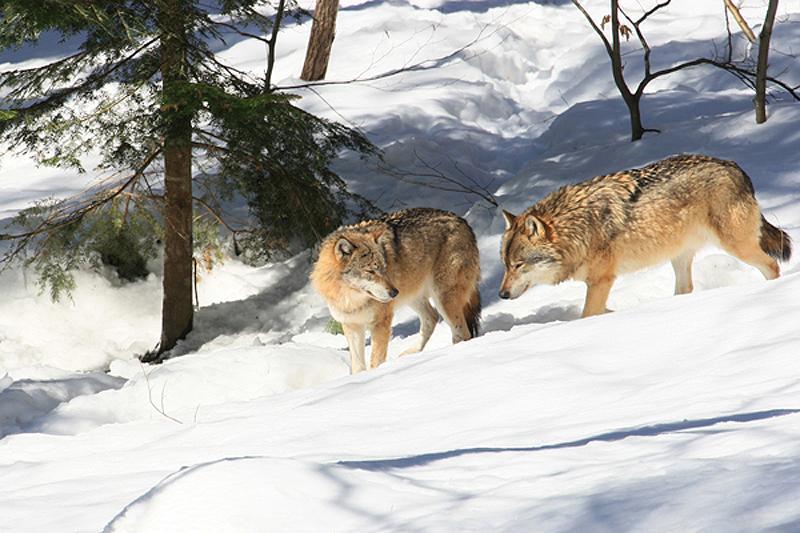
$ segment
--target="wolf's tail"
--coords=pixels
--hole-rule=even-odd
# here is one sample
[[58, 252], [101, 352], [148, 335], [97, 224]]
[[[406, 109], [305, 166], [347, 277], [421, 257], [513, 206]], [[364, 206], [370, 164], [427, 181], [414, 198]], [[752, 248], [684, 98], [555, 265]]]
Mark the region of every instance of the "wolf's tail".
[[790, 259], [792, 252], [792, 244], [791, 239], [787, 233], [769, 223], [762, 214], [761, 219], [761, 227], [760, 246], [765, 253], [778, 260], [787, 261]]
[[469, 299], [464, 307], [464, 315], [467, 326], [471, 336], [470, 338], [474, 338], [478, 336], [482, 309], [479, 290], [477, 283], [472, 288], [472, 292]]

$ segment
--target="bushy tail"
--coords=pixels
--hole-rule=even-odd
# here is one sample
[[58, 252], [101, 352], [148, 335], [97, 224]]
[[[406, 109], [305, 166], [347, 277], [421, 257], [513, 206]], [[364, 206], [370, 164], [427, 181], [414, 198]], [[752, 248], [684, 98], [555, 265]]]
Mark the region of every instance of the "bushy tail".
[[464, 307], [464, 315], [467, 326], [471, 336], [470, 338], [474, 338], [478, 336], [482, 308], [477, 283], [472, 289], [472, 293], [469, 300]]
[[761, 227], [760, 246], [764, 252], [774, 258], [785, 262], [789, 260], [792, 253], [792, 243], [788, 234], [784, 231], [770, 224], [762, 215], [761, 220]]

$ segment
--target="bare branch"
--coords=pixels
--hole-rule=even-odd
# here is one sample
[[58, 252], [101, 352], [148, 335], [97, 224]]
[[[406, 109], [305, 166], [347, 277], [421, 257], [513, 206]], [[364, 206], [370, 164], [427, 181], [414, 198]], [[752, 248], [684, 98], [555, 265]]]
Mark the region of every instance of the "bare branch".
[[279, 0], [279, 2], [272, 29], [272, 33], [270, 38], [267, 42], [268, 49], [267, 66], [265, 77], [264, 86], [266, 90], [270, 89], [271, 82], [275, 59], [276, 45], [278, 33], [284, 12], [285, 8], [285, 0]]
[[665, 7], [671, 3], [671, 0], [665, 0], [665, 1], [655, 5], [654, 7], [647, 11], [638, 19], [634, 23], [632, 20], [632, 24], [637, 25], [641, 24], [643, 22], [650, 16], [660, 9]]
[[733, 2], [732, 0], [724, 0], [724, 4], [742, 30], [747, 39], [752, 43], [756, 43], [756, 37], [746, 21], [741, 14], [737, 6]]
[[[613, 58], [613, 51], [612, 46], [604, 34], [601, 28], [597, 26], [597, 25], [589, 14], [578, 0], [572, 0], [572, 2], [580, 11], [584, 16], [594, 30], [600, 37], [604, 45], [609, 56]], [[615, 31], [613, 27], [611, 31]]]
[[[476, 37], [466, 44], [452, 52], [440, 57], [425, 60], [381, 73], [372, 76], [364, 77], [359, 76], [355, 78], [347, 80], [323, 80], [315, 82], [275, 87], [275, 90], [288, 90], [312, 88], [317, 86], [334, 85], [343, 85], [368, 82], [380, 80], [408, 72], [422, 71], [431, 69], [446, 63], [458, 57], [460, 54], [488, 37], [482, 35], [489, 25], [487, 24], [480, 31]], [[489, 35], [494, 35], [494, 31]]]
[[[650, 62], [651, 49], [643, 33], [640, 28], [640, 24], [646, 17], [644, 16], [636, 21], [632, 20], [624, 10], [620, 6], [619, 10], [623, 15], [631, 24], [633, 26], [644, 52], [643, 59], [645, 74], [645, 78], [649, 77], [651, 72], [651, 60]], [[658, 5], [645, 15], [650, 14], [655, 11], [658, 7], [662, 7], [668, 4], [672, 0], [667, 0], [666, 2]]]
[[163, 401], [164, 387], [166, 386], [166, 382], [162, 388], [162, 396], [161, 400], [162, 406], [160, 409], [153, 400], [152, 395], [152, 390], [150, 382], [149, 377], [144, 366], [140, 360], [140, 365], [143, 373], [148, 391], [148, 398], [149, 402], [153, 408], [155, 410], [164, 417], [170, 420], [179, 424], [183, 424], [184, 423], [180, 420], [167, 414], [164, 410], [163, 405]]
[[448, 175], [437, 166], [427, 161], [414, 150], [414, 154], [417, 161], [428, 172], [407, 172], [386, 166], [378, 166], [381, 172], [405, 182], [447, 192], [455, 192], [477, 196], [493, 206], [499, 205], [496, 199], [486, 186], [482, 185], [474, 178], [468, 175], [459, 167], [457, 162], [451, 160], [454, 167], [469, 184]]

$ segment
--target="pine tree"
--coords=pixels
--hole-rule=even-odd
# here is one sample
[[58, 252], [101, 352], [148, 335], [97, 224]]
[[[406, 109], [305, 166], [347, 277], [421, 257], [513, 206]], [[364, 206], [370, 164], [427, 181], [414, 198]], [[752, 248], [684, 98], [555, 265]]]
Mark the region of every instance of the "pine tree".
[[[8, 148], [32, 154], [41, 164], [82, 169], [86, 153], [99, 154], [106, 179], [85, 195], [61, 200], [46, 199], [20, 214], [6, 238], [14, 242], [4, 261], [23, 258], [37, 269], [43, 283], [49, 284], [54, 297], [74, 284], [70, 272], [81, 265], [103, 263], [116, 267], [121, 277], [140, 277], [147, 259], [154, 257], [161, 239], [164, 247], [162, 332], [158, 355], [170, 349], [191, 330], [193, 317], [193, 264], [199, 248], [209, 244], [195, 240], [192, 233], [215, 240], [217, 223], [227, 226], [235, 242], [261, 257], [299, 242], [309, 244], [336, 226], [350, 207], [364, 204], [347, 192], [344, 183], [329, 167], [343, 148], [368, 153], [374, 148], [358, 131], [310, 115], [292, 104], [294, 96], [270, 90], [278, 26], [287, 6], [280, 0], [276, 16], [266, 16], [264, 0], [221, 0], [213, 13], [208, 3], [191, 0], [0, 0], [0, 48], [12, 48], [36, 41], [47, 31], [80, 43], [74, 51], [43, 66], [0, 73], [0, 131]], [[230, 34], [259, 39], [269, 46], [263, 77], [221, 62], [210, 45], [221, 42]], [[243, 197], [256, 227], [232, 227], [222, 215], [222, 204]]]

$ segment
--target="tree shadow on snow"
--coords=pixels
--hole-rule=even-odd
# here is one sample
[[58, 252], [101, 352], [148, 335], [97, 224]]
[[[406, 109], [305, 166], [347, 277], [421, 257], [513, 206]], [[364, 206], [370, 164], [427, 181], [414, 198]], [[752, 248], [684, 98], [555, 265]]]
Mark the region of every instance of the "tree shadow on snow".
[[[764, 531], [787, 533], [800, 531], [800, 510], [795, 503], [800, 495], [800, 486], [797, 482], [800, 471], [800, 462], [796, 458], [763, 458], [755, 465], [740, 461], [719, 459], [705, 463], [702, 467], [681, 467], [669, 470], [660, 475], [620, 484], [603, 486], [602, 490], [593, 490], [587, 497], [575, 496], [580, 500], [570, 512], [568, 524], [558, 531], [627, 531], [652, 530], [653, 524], [660, 523], [664, 530]], [[532, 519], [540, 511], [532, 508], [516, 517], [524, 523], [527, 514]], [[667, 518], [667, 522], [657, 522], [658, 517]], [[763, 512], [770, 509], [769, 516]]]
[[622, 440], [631, 437], [647, 437], [702, 428], [706, 428], [725, 423], [744, 423], [800, 413], [800, 409], [771, 409], [709, 418], [663, 423], [612, 431], [580, 439], [552, 444], [523, 447], [478, 447], [458, 449], [440, 452], [434, 452], [399, 458], [341, 461], [337, 464], [353, 468], [367, 470], [383, 470], [421, 466], [439, 461], [467, 455], [491, 453], [522, 452], [532, 452], [581, 447], [594, 442], [610, 442]]

